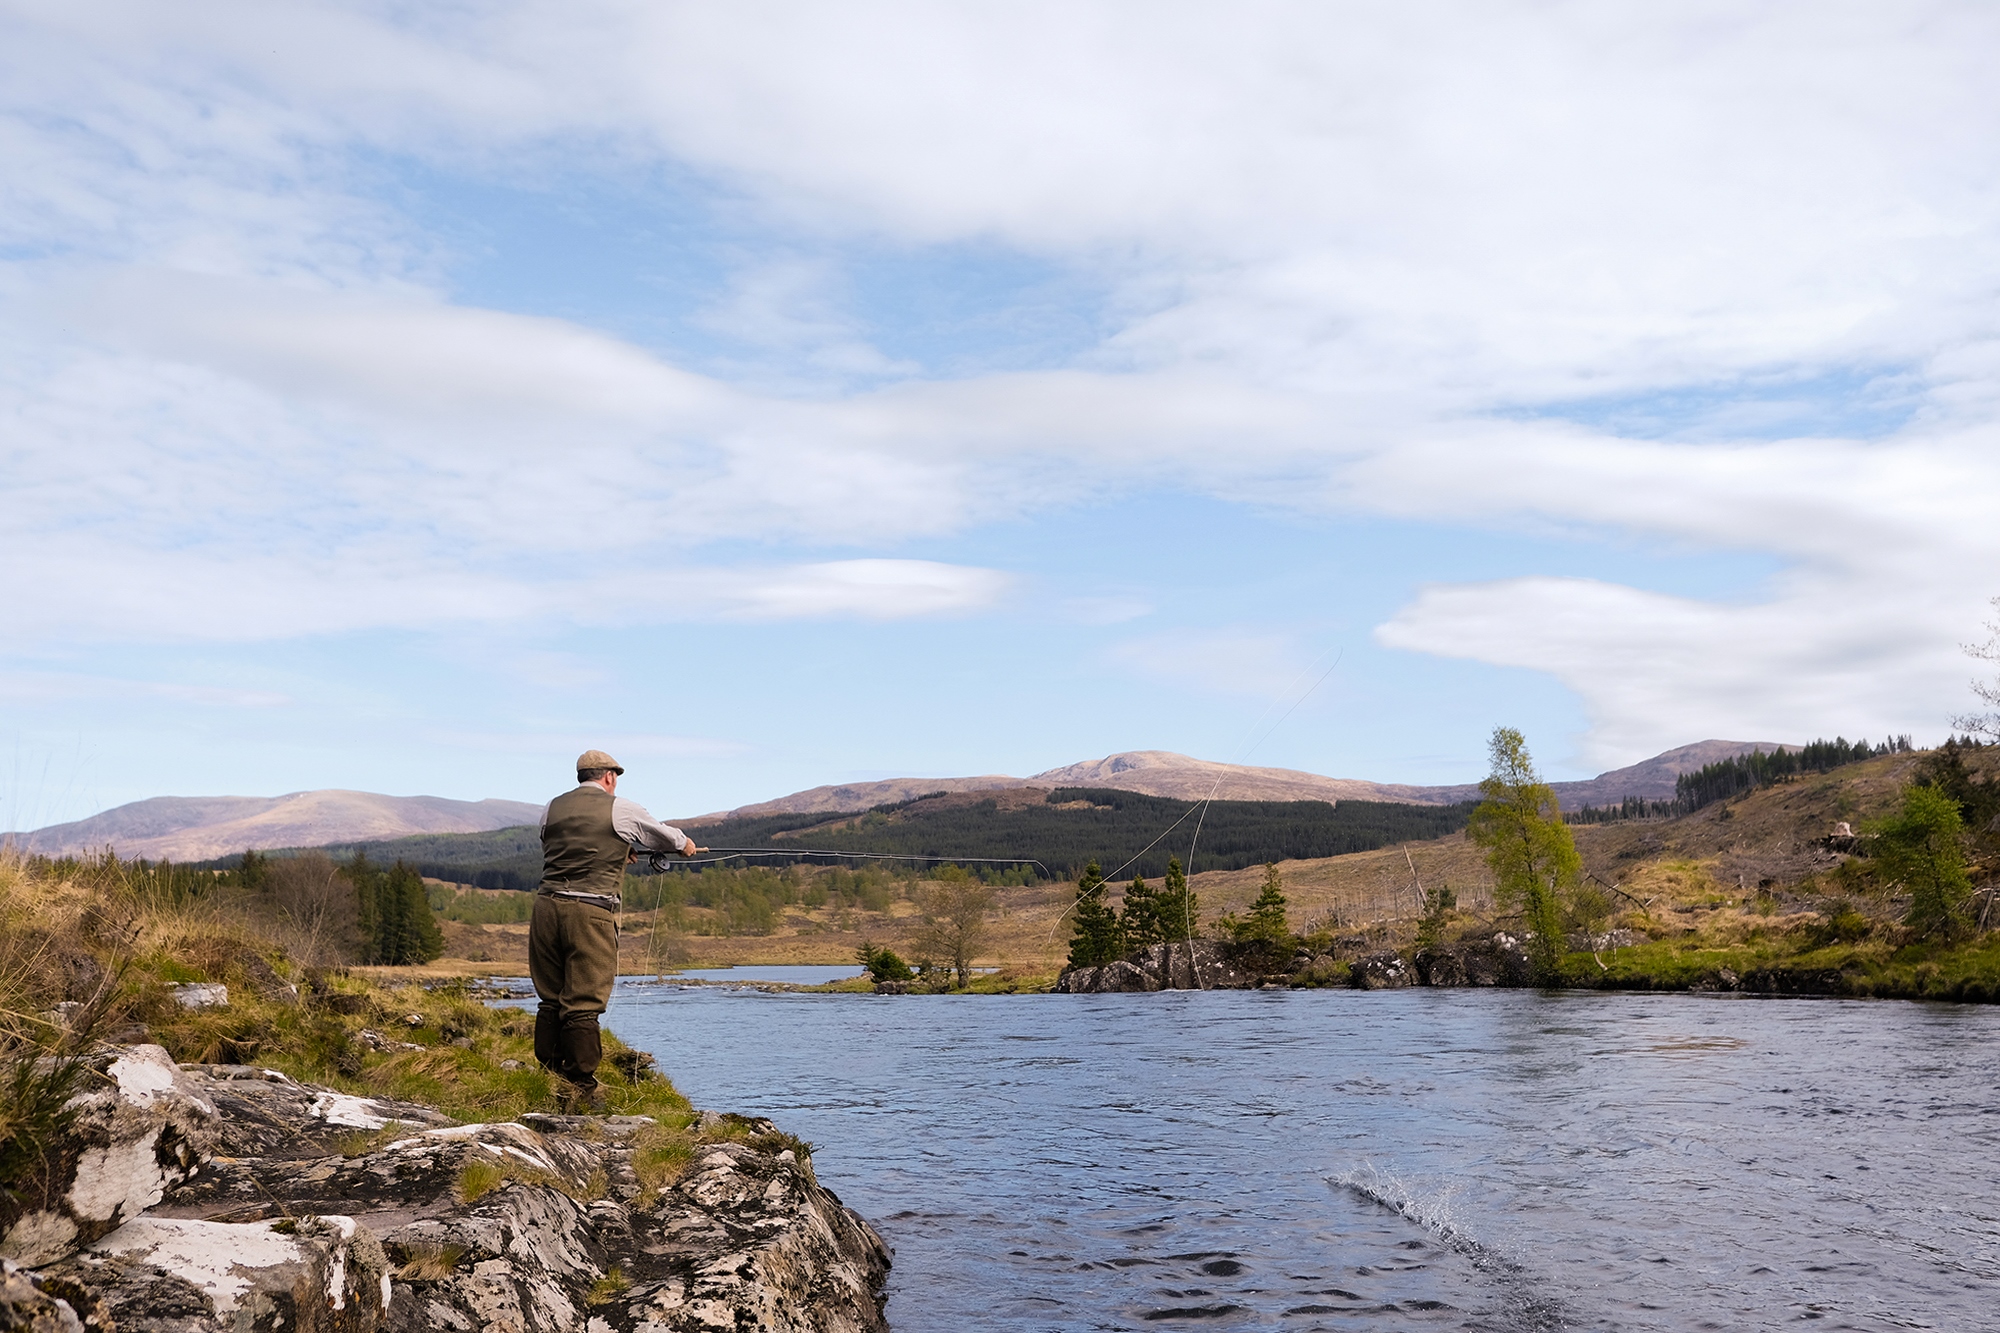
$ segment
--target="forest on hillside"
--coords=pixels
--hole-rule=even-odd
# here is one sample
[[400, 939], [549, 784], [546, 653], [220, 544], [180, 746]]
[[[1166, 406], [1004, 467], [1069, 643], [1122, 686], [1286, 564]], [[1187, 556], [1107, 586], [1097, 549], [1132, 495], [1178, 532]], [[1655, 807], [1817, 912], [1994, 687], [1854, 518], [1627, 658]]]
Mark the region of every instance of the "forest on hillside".
[[1630, 819], [1673, 818], [1694, 812], [1717, 802], [1735, 799], [1757, 789], [1809, 773], [1823, 773], [1888, 754], [1913, 752], [1912, 738], [1905, 733], [1873, 746], [1865, 740], [1849, 742], [1843, 737], [1816, 740], [1801, 747], [1782, 747], [1768, 752], [1760, 750], [1715, 762], [1677, 776], [1675, 797], [1665, 802], [1628, 796], [1619, 806], [1589, 807], [1567, 812], [1564, 819], [1573, 824], [1607, 823]]
[[[1196, 802], [1107, 789], [1062, 788], [1033, 803], [949, 800], [941, 794], [845, 814], [794, 814], [725, 820], [699, 827], [698, 840], [711, 847], [769, 849], [731, 862], [855, 864], [860, 854], [962, 861], [993, 883], [1075, 878], [1092, 859], [1108, 870], [1140, 857], [1126, 872], [1163, 876], [1170, 855], [1185, 860], [1199, 824], [1193, 870], [1237, 869], [1274, 860], [1322, 857], [1369, 850], [1399, 841], [1435, 838], [1464, 828], [1471, 807], [1348, 801], [1213, 801], [1202, 811]], [[404, 861], [428, 877], [493, 889], [532, 890], [540, 877], [540, 845], [536, 829], [523, 827], [484, 833], [427, 835], [324, 849], [338, 860], [361, 850], [374, 862]], [[1018, 866], [990, 864], [1003, 858], [1036, 863]], [[674, 868], [669, 874], [701, 873], [702, 867]], [[925, 863], [914, 861], [898, 864], [913, 873]], [[238, 858], [213, 863], [225, 869]], [[822, 854], [800, 855], [802, 846]]]

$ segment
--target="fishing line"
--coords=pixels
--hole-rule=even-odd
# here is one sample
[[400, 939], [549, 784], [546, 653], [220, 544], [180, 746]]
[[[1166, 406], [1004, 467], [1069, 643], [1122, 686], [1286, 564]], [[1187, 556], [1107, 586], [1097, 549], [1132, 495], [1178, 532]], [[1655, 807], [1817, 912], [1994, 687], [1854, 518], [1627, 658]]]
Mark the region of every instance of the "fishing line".
[[[1190, 847], [1188, 873], [1193, 873], [1193, 857], [1207, 809], [1226, 774], [1226, 769], [1218, 773], [1208, 795], [1190, 807], [1141, 851], [1103, 879], [1106, 884], [1114, 883], [1125, 869], [1140, 860], [1192, 814], [1201, 811]], [[1344, 644], [1336, 649], [1333, 663], [1320, 675], [1306, 691], [1298, 696], [1278, 719], [1231, 761], [1232, 765], [1241, 764], [1302, 705], [1337, 668], [1344, 656]], [[1077, 904], [1073, 903], [1060, 913], [1052, 924], [1048, 938], [1053, 941], [1054, 934]], [[1295, 675], [1291, 685], [1295, 685], [1317, 665], [1317, 659]], [[1253, 727], [1262, 722], [1276, 704], [1275, 700], [1266, 705]], [[1191, 939], [1192, 921], [1184, 921], [1184, 930]], [[1195, 977], [1199, 983], [1198, 964]]]
[[[1249, 748], [1241, 752], [1232, 763], [1238, 766], [1251, 755], [1337, 668], [1344, 654], [1343, 645], [1336, 653], [1333, 663]], [[1209, 793], [1202, 803], [1202, 810], [1191, 839], [1186, 874], [1194, 874], [1195, 854], [1207, 809], [1226, 774], [1226, 770], [1218, 773]], [[1184, 935], [1190, 942], [1190, 963], [1197, 989], [1201, 989], [1198, 957], [1192, 947], [1192, 896], [1191, 892], [1183, 894], [1184, 918]]]
[[714, 856], [668, 861], [666, 868], [707, 864], [756, 856], [825, 856], [852, 859], [873, 859], [971, 864], [1035, 865], [1046, 877], [1051, 874], [1042, 863], [1032, 858], [982, 858], [932, 855], [868, 853], [833, 849], [750, 849], [704, 848], [702, 851], [720, 853]]

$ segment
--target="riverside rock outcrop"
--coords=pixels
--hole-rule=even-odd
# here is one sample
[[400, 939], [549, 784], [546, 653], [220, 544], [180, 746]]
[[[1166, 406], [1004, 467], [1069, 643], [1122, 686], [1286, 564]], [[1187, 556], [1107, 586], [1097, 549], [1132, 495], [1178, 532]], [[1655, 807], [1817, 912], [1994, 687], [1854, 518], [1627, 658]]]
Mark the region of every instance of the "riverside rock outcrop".
[[[679, 1333], [748, 1329], [854, 1333], [885, 1329], [880, 1291], [890, 1254], [875, 1232], [814, 1179], [811, 1164], [770, 1121], [704, 1115], [714, 1141], [696, 1143], [690, 1167], [671, 1183], [647, 1185], [634, 1162], [658, 1127], [648, 1118], [529, 1115], [516, 1122], [460, 1125], [423, 1106], [345, 1094], [247, 1065], [174, 1066], [157, 1047], [109, 1053], [104, 1070], [146, 1068], [156, 1114], [118, 1139], [131, 1183], [108, 1211], [89, 1189], [85, 1202], [30, 1210], [69, 1222], [16, 1224], [7, 1232], [9, 1265], [0, 1292], [0, 1328], [331, 1333], [513, 1330], [517, 1333]], [[59, 1155], [84, 1164], [73, 1178], [91, 1178], [90, 1152], [103, 1149], [93, 1128], [80, 1148]]]
[[1071, 994], [1145, 992], [1178, 989], [1229, 989], [1256, 986], [1260, 979], [1234, 961], [1219, 943], [1205, 940], [1172, 944], [1156, 944], [1102, 966], [1066, 968], [1054, 987], [1054, 992]]
[[[1411, 987], [1525, 986], [1531, 983], [1531, 966], [1523, 943], [1501, 931], [1491, 937], [1417, 949], [1413, 957], [1382, 949], [1343, 962], [1340, 953], [1316, 955], [1303, 951], [1283, 961], [1214, 941], [1153, 946], [1101, 966], [1066, 968], [1053, 986], [1054, 993], [1131, 993], [1178, 989], [1220, 989], [1349, 987], [1370, 990]], [[1365, 947], [1357, 937], [1349, 946]]]

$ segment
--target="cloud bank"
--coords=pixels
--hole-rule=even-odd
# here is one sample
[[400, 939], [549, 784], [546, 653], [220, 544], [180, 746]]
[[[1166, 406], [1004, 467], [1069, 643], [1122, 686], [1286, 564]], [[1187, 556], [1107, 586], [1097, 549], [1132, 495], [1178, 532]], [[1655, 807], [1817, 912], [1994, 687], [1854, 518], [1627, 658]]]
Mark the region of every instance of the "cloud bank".
[[[1957, 648], [1993, 589], [2000, 325], [2000, 180], [1983, 166], [2000, 126], [2000, 92], [1986, 70], [2000, 14], [1980, 4], [1612, 10], [1597, 6], [1040, 5], [511, 4], [420, 13], [390, 6], [212, 4], [188, 13], [112, 3], [16, 7], [0, 50], [0, 400], [8, 499], [0, 530], [19, 633], [45, 648], [98, 639], [277, 637], [448, 622], [881, 619], [970, 614], [1001, 604], [1016, 579], [949, 546], [973, 528], [1093, 497], [1171, 488], [1328, 520], [1374, 513], [1482, 530], [1571, 532], [1772, 559], [1779, 572], [1730, 601], [1577, 577], [1467, 578], [1430, 587], [1375, 631], [1383, 646], [1554, 673], [1585, 702], [1594, 756], [1618, 761], [1702, 734], [1809, 734], [1830, 719], [1932, 733], [1963, 691]], [[401, 205], [398, 182], [421, 172], [533, 188], [562, 174], [679, 181], [751, 255], [731, 295], [683, 317], [742, 353], [702, 361], [549, 311], [480, 307], [454, 295], [455, 245]], [[1102, 336], [1046, 364], [938, 373], [879, 345], [825, 276], [860, 245], [909, 254], [992, 248], [1072, 277]], [[1187, 660], [1179, 674], [1265, 694], [1250, 632]]]

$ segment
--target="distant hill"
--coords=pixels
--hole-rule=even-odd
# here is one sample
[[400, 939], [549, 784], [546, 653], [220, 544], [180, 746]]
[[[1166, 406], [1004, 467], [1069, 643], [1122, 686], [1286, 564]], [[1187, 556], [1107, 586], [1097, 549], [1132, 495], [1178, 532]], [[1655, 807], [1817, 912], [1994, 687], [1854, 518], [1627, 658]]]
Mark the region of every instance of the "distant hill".
[[424, 833], [472, 833], [534, 823], [541, 817], [539, 805], [494, 799], [471, 802], [428, 796], [399, 797], [344, 790], [319, 790], [269, 797], [158, 797], [120, 806], [79, 821], [4, 836], [23, 851], [52, 856], [88, 854], [112, 846], [121, 857], [191, 861], [210, 859], [243, 851], [383, 840]]
[[[693, 824], [772, 815], [851, 812], [940, 792], [954, 793], [1025, 788], [1089, 787], [1114, 789], [1182, 800], [1217, 799], [1243, 801], [1351, 800], [1448, 806], [1479, 798], [1476, 784], [1425, 786], [1328, 777], [1298, 770], [1229, 765], [1164, 751], [1134, 751], [1052, 769], [1024, 779], [998, 775], [963, 778], [908, 778], [823, 787], [684, 821]], [[1757, 749], [1775, 751], [1780, 743], [1704, 740], [1588, 780], [1552, 783], [1563, 809], [1617, 804], [1628, 795], [1654, 801], [1672, 799], [1678, 774]]]
[[[927, 796], [865, 812], [752, 815], [702, 825], [701, 841], [713, 847], [823, 850], [832, 854], [812, 860], [839, 863], [839, 853], [925, 858], [1033, 858], [1047, 876], [1071, 880], [1094, 858], [1107, 872], [1132, 859], [1126, 873], [1163, 874], [1170, 855], [1186, 858], [1196, 825], [1186, 801], [1105, 788], [1017, 787], [995, 792], [965, 791]], [[1367, 850], [1399, 841], [1432, 839], [1464, 827], [1470, 807], [1355, 801], [1217, 801], [1204, 808], [1195, 865], [1199, 870], [1234, 869], [1271, 860], [1322, 857]], [[541, 848], [534, 828], [518, 828], [472, 834], [420, 836], [326, 849], [338, 859], [359, 850], [378, 863], [404, 860], [429, 877], [491, 889], [532, 889], [541, 877]], [[786, 856], [763, 862], [783, 866], [792, 860]], [[728, 864], [758, 864], [758, 857]]]
[[[467, 802], [427, 796], [395, 797], [355, 791], [321, 790], [274, 797], [160, 797], [129, 804], [72, 823], [3, 836], [25, 851], [49, 855], [79, 854], [114, 847], [120, 856], [187, 861], [214, 859], [243, 851], [373, 843], [420, 835], [479, 833], [534, 824], [541, 806], [504, 800]], [[1186, 802], [1208, 797], [1237, 802], [1351, 801], [1447, 807], [1478, 798], [1476, 785], [1422, 786], [1329, 777], [1297, 770], [1228, 765], [1163, 751], [1133, 751], [1053, 769], [1024, 779], [1001, 775], [948, 778], [907, 778], [817, 787], [772, 800], [675, 822], [707, 828], [721, 821], [850, 813], [939, 793], [963, 794], [1074, 787], [1116, 790]], [[1672, 799], [1678, 774], [1757, 749], [1776, 750], [1778, 743], [1706, 740], [1585, 781], [1553, 783], [1564, 809], [1617, 804], [1629, 795], [1652, 800]]]

